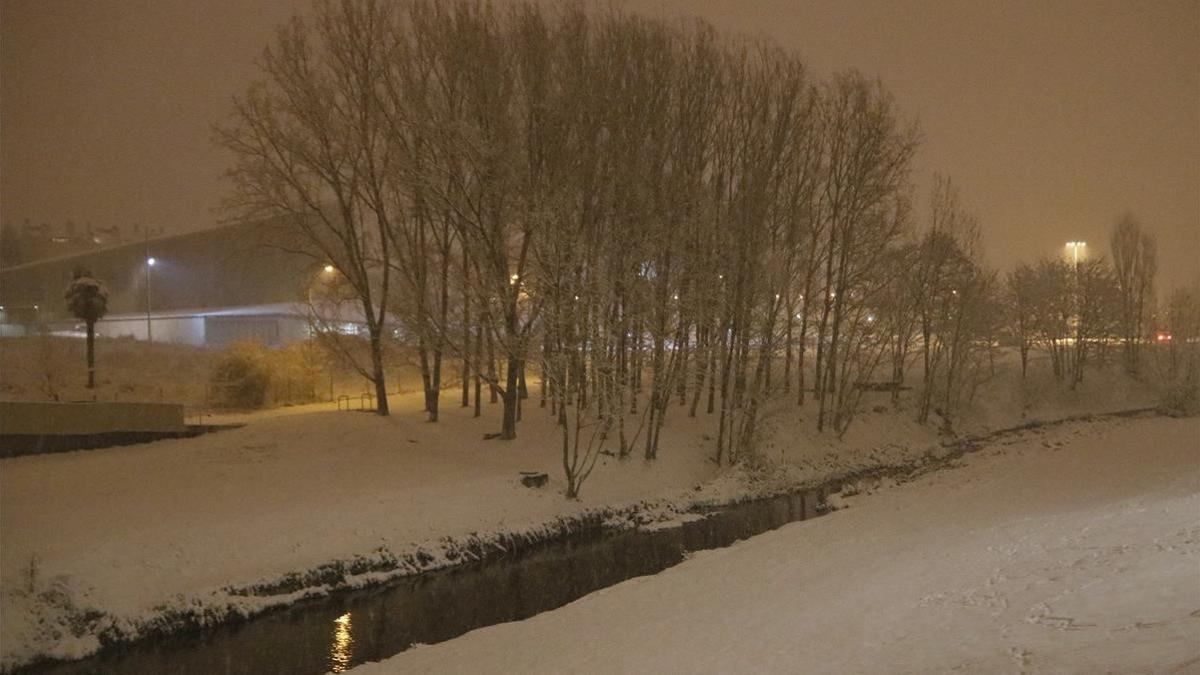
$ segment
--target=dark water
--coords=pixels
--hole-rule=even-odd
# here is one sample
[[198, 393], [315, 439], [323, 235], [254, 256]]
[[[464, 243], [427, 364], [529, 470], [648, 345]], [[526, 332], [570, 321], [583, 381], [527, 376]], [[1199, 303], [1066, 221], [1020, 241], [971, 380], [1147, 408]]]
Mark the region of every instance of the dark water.
[[676, 527], [652, 531], [626, 531], [548, 544], [521, 555], [398, 580], [376, 588], [341, 592], [256, 616], [250, 620], [194, 633], [108, 648], [88, 660], [37, 667], [28, 671], [61, 674], [94, 673], [150, 674], [175, 673], [203, 675], [284, 673], [298, 675], [339, 672], [360, 663], [383, 659], [419, 643], [434, 643], [451, 639], [476, 628], [529, 617], [566, 604], [589, 593], [634, 577], [653, 574], [681, 562], [687, 552], [722, 547], [793, 521], [818, 516], [819, 493], [809, 491], [727, 507]]

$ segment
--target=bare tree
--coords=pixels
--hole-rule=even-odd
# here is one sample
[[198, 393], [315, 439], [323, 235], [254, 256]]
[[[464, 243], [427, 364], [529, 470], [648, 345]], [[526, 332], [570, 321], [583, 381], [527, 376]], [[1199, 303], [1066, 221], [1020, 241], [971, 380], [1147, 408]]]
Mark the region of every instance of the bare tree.
[[[475, 415], [483, 415], [482, 387], [503, 403], [498, 438], [515, 439], [526, 390], [526, 362], [541, 374], [541, 404], [561, 428], [563, 469], [573, 498], [610, 442], [617, 456], [656, 459], [672, 408], [714, 415], [716, 461], [723, 464], [751, 457], [765, 406], [779, 391], [801, 406], [811, 390], [817, 428], [844, 435], [881, 370], [897, 407], [910, 364], [923, 365], [916, 414], [924, 422], [935, 408], [948, 418], [989, 374], [1000, 287], [979, 256], [977, 226], [949, 179], [938, 178], [927, 227], [915, 228], [909, 174], [918, 136], [882, 85], [851, 71], [816, 83], [798, 58], [764, 41], [724, 40], [705, 24], [674, 22], [572, 5], [550, 9], [534, 4], [495, 6], [473, 0], [318, 3], [315, 20], [287, 25], [263, 58], [265, 81], [236, 102], [235, 121], [217, 135], [235, 155], [233, 203], [243, 216], [276, 215], [304, 249], [337, 271], [311, 303], [327, 312], [324, 335], [345, 342], [334, 330], [352, 300], [370, 336], [372, 363], [362, 367], [387, 410], [381, 355], [387, 340], [411, 341], [421, 371], [429, 419], [437, 420], [444, 363], [461, 362], [464, 407], [475, 380]], [[1104, 280], [1099, 267], [1077, 277], [1059, 264], [1023, 267], [1008, 278], [1024, 366], [1033, 344], [1047, 345], [1060, 378], [1075, 377], [1104, 335]], [[1143, 271], [1153, 258], [1134, 255]]]
[[1021, 375], [1023, 380], [1027, 377], [1029, 354], [1035, 340], [1037, 321], [1037, 281], [1035, 269], [1028, 264], [1022, 263], [1009, 272], [1006, 278], [1006, 306], [1010, 330], [1017, 343], [1021, 364]]
[[1159, 370], [1163, 376], [1165, 407], [1178, 413], [1195, 415], [1200, 409], [1200, 285], [1174, 289], [1167, 300], [1162, 327], [1166, 344], [1166, 365]]
[[906, 189], [909, 168], [916, 145], [916, 128], [902, 126], [893, 100], [880, 83], [870, 81], [854, 71], [837, 75], [826, 86], [822, 95], [823, 173], [818, 217], [826, 220], [820, 317], [818, 325], [815, 370], [815, 390], [818, 406], [817, 429], [823, 429], [831, 411], [835, 430], [842, 432], [841, 411], [835, 408], [837, 387], [847, 354], [839, 352], [845, 332], [858, 330], [861, 325], [851, 320], [858, 312], [850, 293], [856, 276], [884, 253], [902, 232], [897, 219], [886, 215], [887, 211], [899, 212], [897, 198]]
[[259, 65], [264, 79], [234, 101], [233, 121], [216, 129], [216, 141], [231, 152], [235, 163], [226, 173], [234, 189], [227, 205], [244, 218], [274, 218], [287, 225], [291, 245], [334, 267], [354, 292], [369, 339], [370, 364], [353, 364], [374, 385], [378, 414], [387, 415], [389, 410], [383, 362], [391, 281], [390, 223], [397, 215], [385, 187], [395, 159], [386, 140], [373, 88], [388, 58], [393, 17], [390, 5], [369, 0], [361, 3], [318, 3], [312, 21], [296, 18], [278, 30], [274, 44], [265, 51]]
[[1156, 242], [1150, 234], [1144, 232], [1133, 216], [1127, 214], [1115, 225], [1110, 242], [1113, 271], [1116, 285], [1120, 295], [1119, 317], [1125, 367], [1132, 374], [1140, 371], [1140, 348], [1145, 335], [1147, 319], [1147, 303], [1153, 306], [1154, 283], [1156, 272]]
[[935, 181], [930, 204], [930, 226], [917, 249], [915, 277], [911, 286], [919, 319], [921, 342], [922, 382], [918, 397], [917, 421], [923, 423], [928, 419], [936, 393], [941, 386], [939, 375], [948, 370], [947, 381], [952, 379], [955, 349], [965, 313], [969, 308], [967, 289], [973, 283], [978, 272], [974, 257], [978, 239], [978, 227], [975, 218], [963, 208], [958, 192], [949, 179], [939, 176]]
[[1083, 382], [1085, 369], [1093, 353], [1103, 344], [1105, 339], [1116, 333], [1118, 321], [1119, 292], [1110, 268], [1103, 258], [1092, 258], [1075, 264], [1072, 275], [1073, 323], [1073, 352], [1071, 376], [1071, 389]]

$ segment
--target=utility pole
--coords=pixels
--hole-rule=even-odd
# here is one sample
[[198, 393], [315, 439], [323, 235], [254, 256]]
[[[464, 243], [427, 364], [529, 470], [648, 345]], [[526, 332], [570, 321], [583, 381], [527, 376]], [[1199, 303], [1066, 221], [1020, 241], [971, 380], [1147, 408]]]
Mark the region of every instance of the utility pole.
[[144, 229], [144, 249], [145, 257], [144, 264], [146, 287], [146, 318], [148, 342], [153, 342], [152, 330], [151, 307], [151, 268], [155, 263], [155, 259], [149, 256], [148, 241], [148, 227]]

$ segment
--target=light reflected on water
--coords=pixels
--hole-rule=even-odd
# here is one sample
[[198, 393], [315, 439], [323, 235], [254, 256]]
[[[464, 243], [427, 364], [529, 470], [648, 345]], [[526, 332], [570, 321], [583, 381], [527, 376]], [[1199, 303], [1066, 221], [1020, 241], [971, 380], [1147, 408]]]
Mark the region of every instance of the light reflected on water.
[[334, 620], [334, 626], [333, 637], [330, 650], [330, 670], [334, 673], [340, 673], [348, 670], [351, 666], [354, 639], [352, 634], [351, 613], [347, 612]]

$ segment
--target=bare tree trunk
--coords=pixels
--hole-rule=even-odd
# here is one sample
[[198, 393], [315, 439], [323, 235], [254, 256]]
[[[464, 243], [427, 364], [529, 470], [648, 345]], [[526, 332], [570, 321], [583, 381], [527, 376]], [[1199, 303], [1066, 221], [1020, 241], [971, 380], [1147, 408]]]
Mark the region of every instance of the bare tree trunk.
[[89, 319], [86, 323], [86, 339], [88, 374], [87, 388], [95, 388], [95, 363], [94, 354], [95, 332], [95, 320]]
[[677, 334], [676, 347], [680, 354], [679, 371], [676, 376], [677, 388], [677, 392], [680, 406], [686, 405], [687, 401], [687, 377], [689, 361], [688, 357], [690, 349], [690, 340], [691, 330], [681, 318], [680, 324], [680, 328]]
[[499, 400], [499, 395], [498, 388], [495, 383], [497, 382], [497, 365], [495, 353], [494, 341], [489, 331], [486, 336], [487, 348], [487, 357], [488, 361], [487, 368], [487, 379], [489, 383], [490, 391], [490, 402], [494, 404]]
[[[717, 343], [719, 350], [715, 349], [710, 344], [709, 351], [709, 360], [708, 369], [709, 373], [708, 382], [708, 389], [706, 409], [706, 414], [713, 414], [715, 410], [717, 364], [718, 354], [724, 355], [728, 336], [728, 331], [727, 326], [722, 325]], [[722, 371], [722, 389], [724, 392], [725, 371]]]
[[461, 367], [462, 387], [461, 408], [470, 406], [469, 387], [471, 356], [470, 344], [471, 338], [470, 319], [471, 315], [470, 288], [470, 267], [467, 252], [464, 245], [463, 250], [463, 295], [462, 300], [463, 306], [462, 345], [463, 343]]
[[789, 290], [787, 296], [785, 310], [787, 314], [785, 334], [785, 360], [783, 378], [784, 381], [783, 390], [784, 395], [790, 394], [792, 374], [793, 354], [794, 345], [793, 340], [794, 314], [795, 310], [791, 298], [791, 291]]
[[370, 337], [370, 345], [372, 364], [373, 380], [376, 397], [376, 410], [378, 415], [386, 417], [389, 413], [388, 395], [386, 389], [383, 365], [381, 335], [381, 328], [371, 321], [368, 326]]
[[484, 330], [482, 322], [476, 326], [475, 335], [474, 354], [474, 365], [473, 369], [474, 377], [474, 412], [473, 416], [477, 418], [481, 416], [482, 394], [482, 369], [483, 341], [483, 332]]
[[695, 417], [698, 406], [704, 387], [708, 367], [711, 357], [711, 332], [707, 324], [701, 332], [698, 326], [697, 337], [697, 353], [695, 359], [696, 363], [695, 367], [696, 375], [691, 404], [689, 410], [689, 417]]
[[516, 428], [519, 400], [519, 388], [518, 375], [520, 368], [520, 361], [514, 357], [510, 357], [507, 362], [506, 386], [503, 392], [503, 407], [502, 428], [499, 437], [504, 440], [511, 440], [516, 438]]

